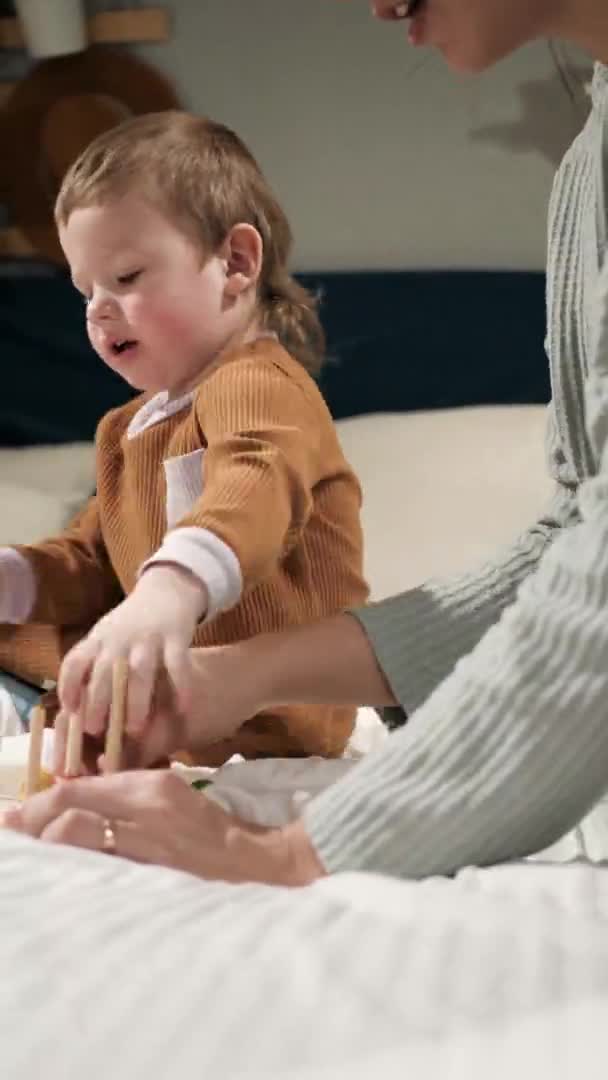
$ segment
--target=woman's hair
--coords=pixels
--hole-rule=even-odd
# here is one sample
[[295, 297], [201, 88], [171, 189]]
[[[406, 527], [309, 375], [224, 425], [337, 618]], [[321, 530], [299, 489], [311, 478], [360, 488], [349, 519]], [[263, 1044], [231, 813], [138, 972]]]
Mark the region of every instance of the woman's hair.
[[259, 304], [264, 327], [275, 332], [286, 349], [312, 374], [318, 373], [324, 358], [325, 338], [318, 316], [316, 299], [290, 275], [287, 265], [292, 245], [290, 225], [253, 156], [235, 133], [223, 125], [184, 112], [167, 110], [130, 119], [93, 140], [65, 175], [55, 206], [55, 221], [63, 227], [76, 207], [99, 205], [135, 190], [164, 213], [199, 245], [205, 258], [218, 250], [232, 227], [242, 222], [256, 227], [263, 241], [263, 258], [258, 288]]

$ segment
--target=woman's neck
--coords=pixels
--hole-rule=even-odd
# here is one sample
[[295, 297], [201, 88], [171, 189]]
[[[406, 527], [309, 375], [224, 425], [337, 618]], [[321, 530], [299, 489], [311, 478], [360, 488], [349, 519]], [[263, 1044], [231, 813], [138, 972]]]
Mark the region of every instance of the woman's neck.
[[595, 60], [608, 64], [608, 0], [563, 0], [555, 5], [556, 9], [554, 16], [549, 20], [548, 35], [571, 42], [585, 50]]

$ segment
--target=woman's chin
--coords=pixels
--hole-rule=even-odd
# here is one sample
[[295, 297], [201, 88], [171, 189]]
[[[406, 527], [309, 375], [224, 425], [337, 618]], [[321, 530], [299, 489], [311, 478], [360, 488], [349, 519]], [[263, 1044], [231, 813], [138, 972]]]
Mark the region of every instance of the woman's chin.
[[449, 47], [440, 47], [439, 51], [441, 52], [447, 64], [452, 71], [459, 75], [474, 75], [482, 73], [494, 65], [502, 57], [498, 56], [491, 56], [477, 52], [468, 53], [456, 50]]
[[485, 40], [474, 40], [474, 35], [467, 35], [469, 40], [460, 41], [460, 44], [448, 42], [438, 47], [450, 69], [458, 74], [467, 75], [474, 75], [484, 72], [506, 58], [524, 44], [525, 40], [507, 40], [500, 38], [488, 36]]

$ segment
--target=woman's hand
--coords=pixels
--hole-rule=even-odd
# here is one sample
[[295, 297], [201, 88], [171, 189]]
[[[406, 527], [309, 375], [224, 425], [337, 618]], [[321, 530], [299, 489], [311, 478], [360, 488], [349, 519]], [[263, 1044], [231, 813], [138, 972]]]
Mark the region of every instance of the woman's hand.
[[[126, 736], [123, 743], [122, 768], [145, 768], [162, 763], [178, 751], [188, 751], [196, 757], [212, 745], [231, 738], [247, 720], [264, 711], [295, 703], [386, 706], [397, 704], [396, 699], [376, 659], [369, 639], [356, 619], [345, 614], [273, 634], [263, 634], [233, 645], [189, 649], [189, 699], [186, 707], [181, 709], [169, 679], [159, 678], [145, 729], [135, 737]], [[89, 738], [85, 742], [87, 766], [94, 769], [103, 743]], [[57, 761], [65, 760], [65, 731], [56, 723], [60, 744]]]
[[0, 820], [0, 824], [49, 842], [66, 844], [121, 856], [138, 862], [156, 864], [187, 872], [201, 878], [237, 882], [259, 882], [291, 886], [306, 885], [325, 873], [302, 827], [298, 824], [283, 828], [263, 828], [245, 823], [230, 815], [170, 771], [120, 773], [103, 777], [89, 777], [59, 782], [50, 789], [32, 797], [19, 808], [8, 811]]
[[126, 740], [124, 766], [132, 768], [149, 766], [179, 750], [189, 751], [196, 756], [212, 744], [232, 737], [245, 721], [264, 711], [283, 705], [307, 703], [386, 706], [396, 704], [396, 700], [377, 662], [368, 638], [357, 620], [349, 615], [339, 615], [319, 622], [273, 634], [262, 634], [233, 645], [190, 649], [190, 700], [183, 713], [178, 713], [169, 683], [161, 681], [149, 718], [148, 726], [138, 739]]

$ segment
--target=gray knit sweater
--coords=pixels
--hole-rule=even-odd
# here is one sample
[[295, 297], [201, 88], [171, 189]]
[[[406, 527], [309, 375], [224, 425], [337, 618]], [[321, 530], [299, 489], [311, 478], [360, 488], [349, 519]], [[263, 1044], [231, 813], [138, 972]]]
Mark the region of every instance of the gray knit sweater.
[[608, 787], [608, 260], [604, 263], [608, 229], [608, 67], [597, 66], [593, 83], [593, 108], [587, 124], [567, 154], [556, 177], [550, 210], [548, 268], [548, 347], [553, 393], [548, 429], [548, 455], [557, 490], [549, 512], [497, 560], [477, 574], [444, 583], [433, 582], [357, 613], [398, 700], [413, 717], [382, 748], [311, 804], [304, 818], [308, 832], [328, 870], [365, 869], [411, 877], [450, 872], [468, 863], [489, 864], [542, 849], [574, 825]]

